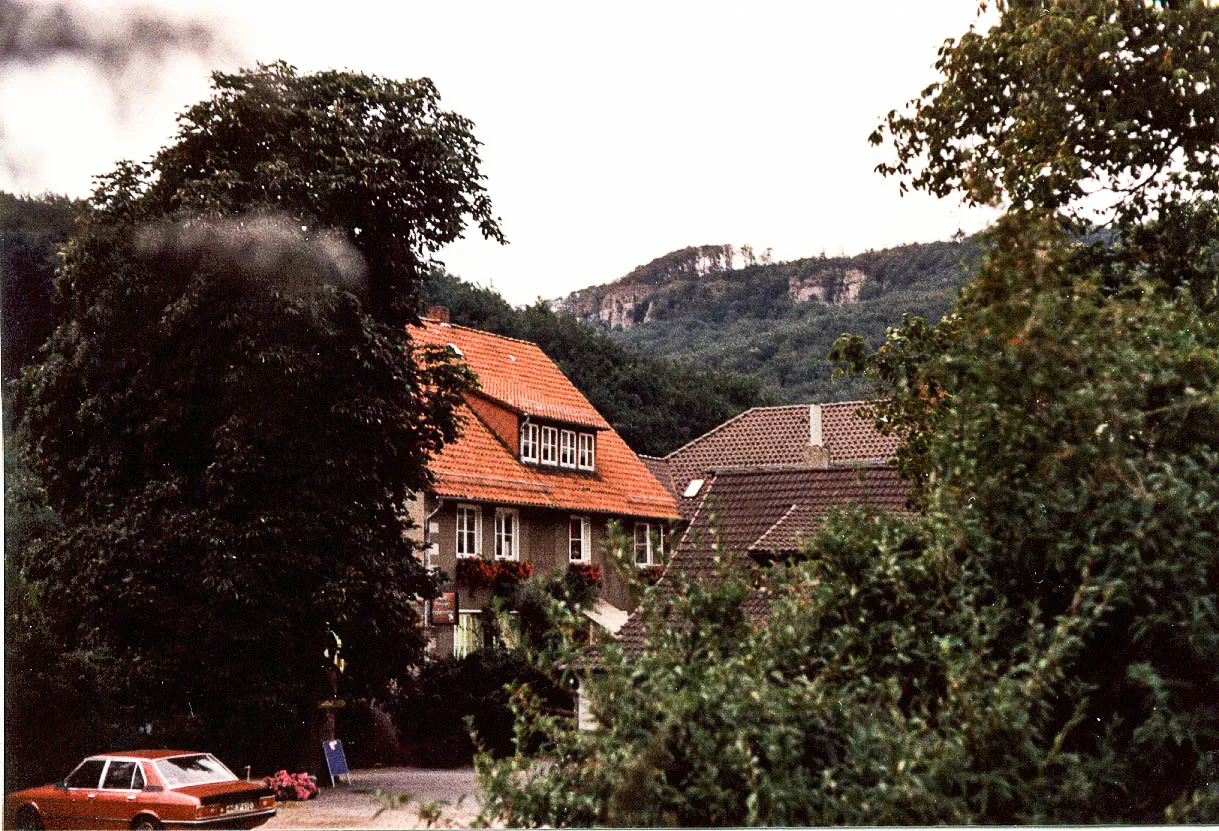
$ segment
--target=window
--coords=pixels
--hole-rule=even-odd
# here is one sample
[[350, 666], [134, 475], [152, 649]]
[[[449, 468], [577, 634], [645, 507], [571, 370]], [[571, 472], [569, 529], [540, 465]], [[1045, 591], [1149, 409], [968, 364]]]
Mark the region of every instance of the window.
[[461, 557], [476, 557], [480, 555], [481, 549], [481, 512], [479, 506], [469, 505], [458, 505], [456, 516], [456, 556]]
[[91, 759], [85, 761], [67, 777], [65, 785], [69, 788], [97, 788], [105, 765], [105, 759]]
[[658, 565], [663, 563], [665, 550], [665, 539], [664, 528], [660, 524], [646, 523], [635, 523], [634, 534], [635, 562], [639, 566]]
[[[136, 761], [125, 761], [111, 760], [104, 776], [102, 788], [107, 789], [124, 790], [136, 788], [137, 786], [133, 784], [133, 780], [139, 772], [138, 765]], [[139, 787], [142, 787], [143, 781], [141, 775]]]
[[573, 516], [570, 520], [569, 527], [569, 552], [570, 562], [577, 563], [586, 563], [590, 561], [591, 549], [591, 524], [589, 518]]
[[561, 430], [560, 459], [560, 466], [567, 468], [576, 468], [576, 432], [568, 430]]
[[495, 516], [495, 558], [500, 559], [519, 560], [519, 512], [514, 509], [497, 509]]
[[459, 611], [457, 624], [455, 628], [453, 656], [457, 658], [462, 658], [479, 649], [484, 645], [484, 639], [481, 615], [479, 611]]
[[538, 425], [531, 423], [526, 423], [521, 425], [520, 438], [520, 457], [522, 461], [538, 462]]
[[591, 471], [595, 469], [595, 434], [580, 433], [579, 438], [579, 444], [578, 467], [583, 470], [587, 470]]
[[558, 461], [558, 432], [557, 428], [544, 426], [540, 430], [541, 439], [540, 454], [540, 463], [544, 465], [557, 465]]
[[210, 754], [195, 754], [155, 760], [154, 765], [169, 788], [207, 784], [218, 782], [236, 781], [237, 777], [223, 765], [220, 761]]

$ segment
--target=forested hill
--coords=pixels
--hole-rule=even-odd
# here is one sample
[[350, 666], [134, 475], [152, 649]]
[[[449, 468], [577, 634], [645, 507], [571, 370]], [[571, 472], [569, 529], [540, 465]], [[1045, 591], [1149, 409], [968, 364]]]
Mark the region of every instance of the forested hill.
[[650, 354], [684, 360], [698, 366], [756, 376], [772, 396], [790, 402], [845, 400], [869, 395], [859, 379], [833, 379], [833, 367], [824, 359], [833, 342], [843, 333], [863, 334], [872, 346], [881, 343], [887, 327], [899, 324], [905, 314], [937, 322], [950, 307], [960, 286], [975, 272], [979, 261], [979, 245], [973, 237], [961, 241], [909, 245], [847, 257], [817, 257], [771, 264], [767, 255], [757, 259], [747, 247], [739, 251], [729, 246], [690, 247], [660, 257], [612, 283], [581, 290], [551, 304], [556, 310], [573, 314], [584, 323], [606, 330], [615, 341]]

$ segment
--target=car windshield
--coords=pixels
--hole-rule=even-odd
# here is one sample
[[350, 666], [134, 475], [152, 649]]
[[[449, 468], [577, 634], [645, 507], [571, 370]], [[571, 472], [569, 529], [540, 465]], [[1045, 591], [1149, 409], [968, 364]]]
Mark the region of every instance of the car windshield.
[[195, 754], [155, 760], [156, 767], [168, 786], [172, 788], [229, 781], [234, 781], [238, 778], [226, 768], [220, 761], [210, 754]]

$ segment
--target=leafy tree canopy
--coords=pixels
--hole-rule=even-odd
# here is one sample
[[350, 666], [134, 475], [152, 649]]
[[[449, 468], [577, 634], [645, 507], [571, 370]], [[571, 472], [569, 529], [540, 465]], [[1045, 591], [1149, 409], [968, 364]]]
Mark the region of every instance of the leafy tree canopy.
[[99, 642], [129, 667], [122, 696], [129, 724], [152, 724], [154, 742], [204, 743], [258, 764], [279, 764], [334, 688], [334, 648], [342, 641], [339, 694], [373, 695], [404, 675], [420, 653], [415, 601], [432, 587], [402, 533], [405, 502], [426, 484], [426, 459], [457, 430], [452, 410], [470, 379], [443, 355], [408, 348], [401, 323], [413, 314], [427, 257], [473, 220], [490, 236], [500, 236], [481, 184], [469, 121], [441, 109], [430, 81], [400, 82], [349, 73], [303, 75], [277, 64], [234, 75], [216, 75], [214, 97], [184, 113], [179, 138], [146, 165], [124, 164], [100, 182], [92, 213], [68, 248], [58, 287], [66, 317], [50, 341], [46, 362], [26, 370], [18, 402], [24, 451], [63, 527], [26, 551], [25, 574], [45, 589], [41, 608], [64, 651]]
[[52, 194], [35, 197], [26, 197], [0, 192], [0, 277], [3, 301], [3, 377], [6, 382], [15, 379], [23, 366], [30, 362], [52, 331], [56, 322], [52, 295], [59, 251], [73, 233], [77, 217], [87, 209], [87, 203]]
[[[1219, 157], [1195, 132], [1213, 121], [1215, 8], [1209, 4], [1056, 0], [1004, 4], [998, 27], [945, 44], [939, 64], [944, 76], [905, 116], [889, 118], [900, 174], [915, 186], [983, 201], [1005, 195], [1010, 209], [987, 238], [981, 270], [948, 317], [934, 327], [913, 318], [872, 353], [860, 339], [843, 339], [835, 351], [891, 394], [878, 423], [905, 438], [900, 465], [916, 484], [916, 514], [890, 519], [846, 511], [809, 542], [808, 560], [751, 577], [727, 561], [717, 581], [681, 580], [643, 605], [654, 634], [644, 659], [628, 661], [606, 646], [600, 675], [587, 683], [603, 730], [581, 735], [522, 702], [519, 729], [546, 731], [543, 757], [482, 764], [487, 814], [515, 824], [829, 824], [1146, 822], [1219, 819], [1219, 594], [1219, 490], [1219, 333], [1213, 234]], [[1082, 238], [1078, 180], [1104, 174], [1114, 186], [1110, 233]], [[1121, 80], [1098, 104], [1093, 72]], [[755, 622], [757, 582], [763, 583], [769, 614]], [[1127, 112], [1128, 142], [1108, 117]], [[1062, 157], [1046, 155], [1064, 135], [1072, 136]], [[1078, 112], [1076, 131], [1058, 117]], [[1126, 176], [1152, 177], [1126, 189]]]

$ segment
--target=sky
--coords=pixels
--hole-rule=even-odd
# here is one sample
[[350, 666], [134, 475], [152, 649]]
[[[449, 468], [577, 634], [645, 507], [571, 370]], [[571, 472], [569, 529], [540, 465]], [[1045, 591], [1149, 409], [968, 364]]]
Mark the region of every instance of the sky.
[[471, 118], [480, 142], [485, 183], [510, 245], [484, 241], [475, 230], [439, 253], [450, 271], [519, 305], [613, 280], [658, 256], [694, 244], [747, 244], [780, 260], [854, 253], [981, 230], [993, 215], [919, 194], [900, 196], [897, 183], [873, 172], [891, 153], [866, 141], [881, 119], [937, 78], [933, 66], [940, 43], [980, 24], [976, 0], [870, 0], [866, 2], [561, 2], [289, 2], [246, 0], [176, 0], [158, 3], [67, 1], [93, 33], [121, 32], [132, 11], [163, 17], [179, 25], [203, 21], [213, 36], [203, 49], [103, 66], [67, 56], [0, 68], [0, 140], [7, 164], [0, 171], [0, 190], [88, 195], [92, 176], [110, 170], [118, 159], [145, 160], [173, 137], [175, 114], [208, 95], [210, 73], [282, 59], [307, 72], [338, 67], [397, 78], [428, 76], [436, 82], [445, 107]]

